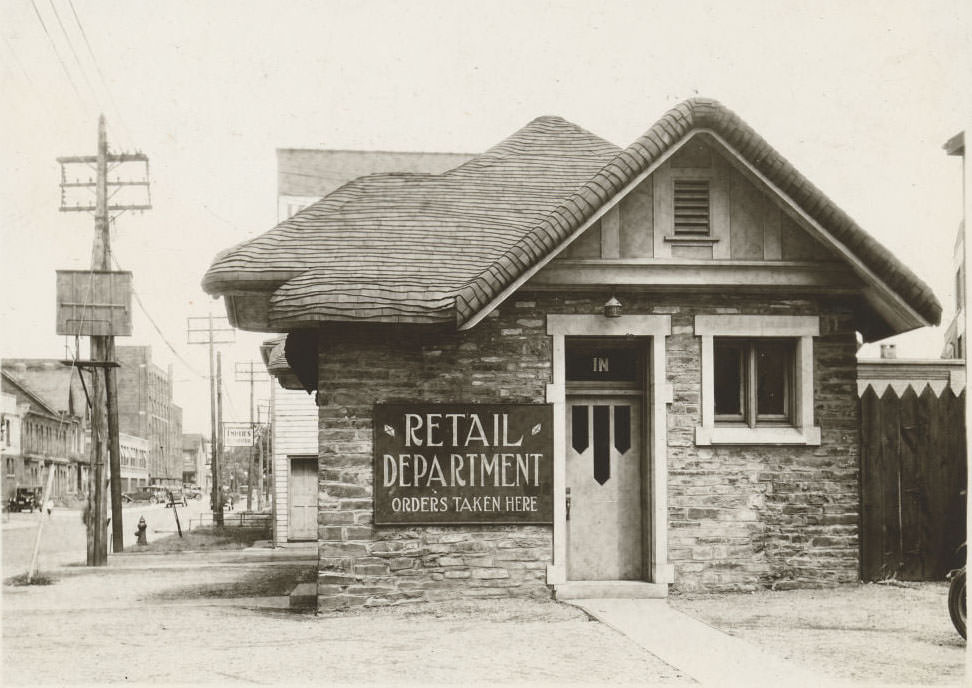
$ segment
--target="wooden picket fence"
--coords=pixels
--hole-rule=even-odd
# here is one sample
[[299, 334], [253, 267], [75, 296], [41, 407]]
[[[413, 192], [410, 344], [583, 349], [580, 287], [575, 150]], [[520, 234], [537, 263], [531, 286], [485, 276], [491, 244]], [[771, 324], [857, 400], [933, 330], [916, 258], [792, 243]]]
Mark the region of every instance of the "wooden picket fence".
[[964, 414], [965, 390], [957, 396], [949, 385], [938, 395], [928, 386], [918, 395], [911, 385], [900, 395], [889, 386], [880, 397], [869, 386], [860, 397], [861, 445], [861, 574], [865, 582], [893, 578], [900, 580], [943, 580], [947, 570], [954, 565], [956, 548], [965, 540], [966, 447]]

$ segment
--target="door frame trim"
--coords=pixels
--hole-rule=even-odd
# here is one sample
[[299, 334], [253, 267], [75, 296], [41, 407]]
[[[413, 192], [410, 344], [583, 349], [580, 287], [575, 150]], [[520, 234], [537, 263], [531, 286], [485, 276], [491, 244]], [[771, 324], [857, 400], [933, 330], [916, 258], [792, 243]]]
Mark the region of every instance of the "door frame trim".
[[651, 531], [647, 549], [649, 553], [648, 583], [671, 583], [674, 579], [674, 568], [668, 561], [667, 472], [667, 404], [672, 402], [673, 392], [666, 376], [666, 337], [671, 334], [671, 319], [669, 315], [628, 315], [610, 318], [600, 315], [547, 314], [547, 334], [553, 338], [552, 365], [553, 382], [547, 385], [546, 399], [554, 409], [553, 560], [547, 567], [546, 583], [553, 585], [567, 582], [567, 528], [565, 502], [566, 472], [566, 417], [565, 336], [623, 337], [630, 336], [650, 338], [649, 378], [645, 401], [649, 423], [649, 475], [645, 476], [651, 504], [650, 512]]

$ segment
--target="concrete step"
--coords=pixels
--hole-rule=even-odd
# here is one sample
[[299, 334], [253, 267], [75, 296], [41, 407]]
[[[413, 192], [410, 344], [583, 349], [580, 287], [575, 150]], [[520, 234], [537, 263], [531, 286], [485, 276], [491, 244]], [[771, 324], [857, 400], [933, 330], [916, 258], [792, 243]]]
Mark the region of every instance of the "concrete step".
[[306, 582], [297, 584], [291, 592], [289, 596], [289, 607], [293, 610], [316, 610], [317, 606], [317, 583], [316, 582]]
[[668, 594], [668, 585], [652, 583], [641, 581], [572, 581], [554, 585], [555, 598], [559, 600], [590, 599], [665, 599]]

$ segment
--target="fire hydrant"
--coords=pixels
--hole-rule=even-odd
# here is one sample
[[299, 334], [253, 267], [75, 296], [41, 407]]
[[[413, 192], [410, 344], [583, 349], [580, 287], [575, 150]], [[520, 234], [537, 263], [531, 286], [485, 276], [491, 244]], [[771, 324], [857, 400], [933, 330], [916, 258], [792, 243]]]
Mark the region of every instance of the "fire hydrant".
[[146, 530], [147, 532], [147, 525], [143, 515], [139, 520], [137, 527], [136, 533], [137, 539], [137, 545], [147, 545]]

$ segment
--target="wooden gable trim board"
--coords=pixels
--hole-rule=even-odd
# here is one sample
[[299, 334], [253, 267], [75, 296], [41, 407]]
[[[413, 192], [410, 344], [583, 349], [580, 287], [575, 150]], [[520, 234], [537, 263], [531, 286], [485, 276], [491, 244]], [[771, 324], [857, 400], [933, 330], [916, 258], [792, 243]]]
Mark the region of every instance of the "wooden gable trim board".
[[[868, 302], [887, 320], [906, 331], [930, 324], [847, 248], [810, 216], [776, 185], [752, 165], [733, 147], [713, 130], [701, 127], [691, 131], [671, 146], [651, 165], [638, 175], [612, 198], [595, 211], [590, 218], [576, 229], [558, 246], [524, 272], [457, 329], [464, 331], [473, 327], [548, 264], [570, 244], [617, 205], [626, 196], [652, 174], [693, 137], [703, 135], [711, 139], [729, 155], [721, 155], [751, 181], [771, 192], [767, 196], [817, 240], [836, 251], [862, 278], [869, 287], [864, 291]], [[655, 231], [656, 237], [662, 233]]]
[[920, 315], [843, 244], [814, 219], [789, 196], [757, 169], [717, 133], [709, 129], [699, 129], [698, 132], [712, 137], [723, 149], [732, 155], [726, 159], [753, 182], [772, 192], [768, 195], [777, 205], [817, 240], [837, 251], [879, 295], [885, 296], [896, 308], [885, 308], [881, 299], [868, 299], [872, 306], [891, 322], [904, 325], [904, 331], [930, 325], [931, 324]]
[[960, 359], [879, 359], [875, 360], [859, 360], [857, 368], [857, 394], [862, 397], [869, 387], [880, 397], [891, 388], [899, 398], [911, 387], [920, 397], [926, 387], [930, 387], [936, 396], [940, 396], [945, 389], [950, 388], [955, 395], [960, 395], [966, 386], [965, 361]]
[[608, 260], [596, 259], [557, 259], [527, 283], [526, 288], [542, 290], [576, 287], [585, 288], [604, 285], [630, 288], [645, 287], [660, 290], [667, 288], [747, 287], [751, 290], [779, 292], [780, 288], [809, 289], [836, 294], [851, 294], [859, 290], [863, 282], [841, 262], [826, 263], [799, 261], [735, 261], [645, 258]]

